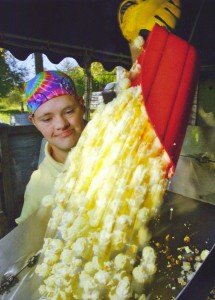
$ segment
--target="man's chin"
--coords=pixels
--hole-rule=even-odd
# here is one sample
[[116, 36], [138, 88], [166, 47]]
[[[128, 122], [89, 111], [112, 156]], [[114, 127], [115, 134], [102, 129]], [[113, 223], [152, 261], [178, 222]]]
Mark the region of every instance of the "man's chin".
[[60, 143], [57, 145], [55, 146], [62, 151], [69, 152], [72, 148], [76, 146], [77, 142], [73, 141], [73, 142], [64, 143]]

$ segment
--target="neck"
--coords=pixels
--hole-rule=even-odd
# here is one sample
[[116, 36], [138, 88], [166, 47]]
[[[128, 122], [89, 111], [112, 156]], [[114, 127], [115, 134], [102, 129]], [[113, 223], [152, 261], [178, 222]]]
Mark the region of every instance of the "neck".
[[62, 150], [55, 147], [56, 146], [51, 145], [50, 153], [53, 159], [58, 162], [63, 163], [65, 163], [66, 159], [68, 155], [68, 151]]

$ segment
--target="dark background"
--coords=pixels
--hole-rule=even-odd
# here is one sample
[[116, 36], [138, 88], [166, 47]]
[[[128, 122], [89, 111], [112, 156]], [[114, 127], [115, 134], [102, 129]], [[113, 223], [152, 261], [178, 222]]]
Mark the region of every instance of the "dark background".
[[[66, 56], [70, 56], [76, 59], [79, 64], [83, 65], [85, 52], [86, 48], [94, 51], [89, 51], [92, 60], [98, 60], [103, 62], [106, 68], [110, 69], [118, 64], [124, 65], [129, 64], [129, 60], [130, 55], [127, 43], [122, 36], [117, 21], [117, 11], [121, 0], [9, 0], [0, 0], [0, 47], [8, 49], [18, 58], [22, 60], [26, 59], [29, 54], [36, 51], [40, 51], [46, 54], [52, 62], [57, 63]], [[215, 28], [215, 0], [181, 0], [182, 15], [174, 32], [185, 40], [189, 39], [196, 17], [201, 6], [204, 3], [191, 43], [196, 47], [200, 55], [201, 65], [215, 65], [215, 48], [213, 28]], [[105, 53], [109, 52], [113, 54]]]

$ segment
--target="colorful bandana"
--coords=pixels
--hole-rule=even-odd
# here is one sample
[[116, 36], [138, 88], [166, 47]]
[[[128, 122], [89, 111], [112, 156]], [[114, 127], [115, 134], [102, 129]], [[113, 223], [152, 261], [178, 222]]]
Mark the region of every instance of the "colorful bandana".
[[32, 79], [26, 83], [25, 88], [25, 96], [28, 110], [33, 113], [44, 103], [53, 98], [63, 95], [75, 95], [76, 93], [75, 85], [70, 77], [64, 73], [59, 71], [45, 71], [40, 73], [39, 73]]

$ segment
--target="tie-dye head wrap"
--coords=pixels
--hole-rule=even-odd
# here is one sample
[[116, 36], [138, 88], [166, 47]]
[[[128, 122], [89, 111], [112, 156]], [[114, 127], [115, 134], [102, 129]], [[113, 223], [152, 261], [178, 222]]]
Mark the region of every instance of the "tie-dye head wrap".
[[76, 91], [75, 86], [71, 78], [64, 73], [59, 71], [44, 71], [39, 73], [32, 79], [26, 83], [25, 88], [25, 96], [28, 110], [33, 113], [44, 103], [53, 98], [63, 95], [76, 95]]

